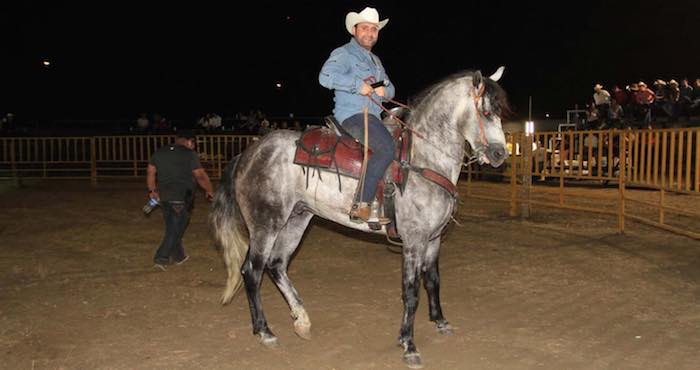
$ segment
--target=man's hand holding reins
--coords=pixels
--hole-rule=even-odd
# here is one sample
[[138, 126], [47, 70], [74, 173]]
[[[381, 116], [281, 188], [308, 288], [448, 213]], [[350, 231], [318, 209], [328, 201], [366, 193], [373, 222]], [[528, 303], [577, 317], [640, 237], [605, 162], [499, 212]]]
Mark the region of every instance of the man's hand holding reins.
[[373, 92], [374, 93], [380, 97], [384, 98], [386, 95], [385, 88], [386, 87], [382, 86], [376, 88], [372, 88], [369, 84], [365, 83], [363, 83], [362, 90], [361, 88], [360, 95], [367, 96], [371, 96]]

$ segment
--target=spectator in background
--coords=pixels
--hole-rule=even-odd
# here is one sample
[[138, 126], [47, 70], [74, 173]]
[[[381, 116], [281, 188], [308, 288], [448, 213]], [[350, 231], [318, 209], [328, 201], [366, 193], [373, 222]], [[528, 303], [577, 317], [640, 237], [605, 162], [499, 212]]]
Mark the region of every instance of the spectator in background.
[[613, 99], [611, 103], [610, 112], [610, 121], [609, 128], [618, 129], [623, 127], [624, 111], [621, 104], [618, 103], [617, 99]]
[[695, 113], [698, 108], [700, 105], [700, 79], [696, 79], [694, 83], [692, 101], [690, 107], [690, 114]]
[[168, 122], [166, 118], [161, 115], [157, 113], [156, 112], [153, 116], [153, 129], [158, 132], [165, 132], [170, 131], [171, 127], [170, 123]]
[[302, 128], [300, 122], [297, 120], [296, 119], [293, 123], [293, 125], [292, 129], [296, 131], [302, 131]]
[[678, 111], [678, 117], [683, 116], [688, 122], [690, 119], [690, 107], [693, 101], [693, 89], [688, 83], [688, 79], [684, 77], [681, 81], [679, 89], [679, 99], [677, 107]]
[[658, 78], [654, 83], [655, 90], [654, 93], [654, 101], [652, 104], [652, 114], [654, 118], [661, 117], [662, 113], [668, 117], [672, 117], [672, 112], [670, 112], [669, 105], [669, 100], [667, 84], [666, 82]]
[[148, 118], [146, 113], [140, 113], [139, 116], [136, 121], [136, 130], [141, 132], [145, 132], [149, 130], [150, 128], [150, 122]]
[[675, 122], [678, 118], [679, 112], [679, 107], [680, 91], [678, 82], [672, 79], [668, 83], [667, 92], [667, 96], [671, 120]]
[[0, 122], [0, 132], [5, 133], [10, 133], [14, 131], [15, 129], [15, 115], [12, 113], [7, 113], [2, 119]]
[[646, 84], [642, 81], [638, 82], [639, 90], [637, 94], [637, 102], [640, 106], [641, 117], [643, 125], [650, 128], [652, 117], [651, 106], [655, 100], [655, 96], [654, 92], [650, 90]]
[[211, 130], [217, 130], [221, 129], [222, 123], [222, 117], [215, 113], [211, 113], [209, 114], [208, 125], [208, 129]]
[[632, 83], [626, 87], [628, 93], [628, 97], [627, 104], [625, 107], [626, 116], [628, 121], [642, 121], [642, 116], [641, 107], [639, 103], [639, 89], [637, 83]]
[[258, 135], [263, 136], [272, 131], [270, 126], [270, 122], [266, 119], [263, 119], [257, 132]]
[[593, 101], [587, 106], [586, 119], [586, 130], [593, 130], [597, 129], [600, 123], [600, 113], [594, 101]]
[[602, 85], [596, 84], [594, 87], [594, 92], [593, 97], [594, 103], [598, 111], [598, 117], [600, 128], [605, 128], [609, 115], [611, 97], [610, 93], [606, 90], [604, 90]]
[[614, 85], [613, 90], [613, 100], [617, 101], [617, 103], [621, 106], [626, 106], [626, 105], [628, 101], [628, 96], [626, 92], [617, 85]]
[[221, 128], [222, 123], [222, 119], [218, 114], [214, 113], [207, 113], [198, 121], [197, 126], [205, 130], [216, 130]]

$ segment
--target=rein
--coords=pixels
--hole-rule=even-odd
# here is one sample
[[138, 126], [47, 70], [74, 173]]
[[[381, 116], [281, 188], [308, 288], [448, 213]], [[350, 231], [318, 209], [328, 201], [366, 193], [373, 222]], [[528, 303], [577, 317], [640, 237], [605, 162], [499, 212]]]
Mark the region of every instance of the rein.
[[[463, 166], [468, 166], [475, 162], [479, 159], [474, 155], [467, 153], [466, 154], [468, 161], [464, 162], [462, 158], [457, 158], [449, 153], [444, 152], [441, 147], [428, 140], [416, 130], [415, 130], [402, 120], [395, 114], [386, 108], [379, 102], [374, 99], [371, 95], [366, 96], [371, 102], [379, 107], [398, 122], [403, 127], [419, 138], [422, 139], [444, 154], [461, 162]], [[482, 85], [478, 93], [473, 98], [476, 113], [479, 125], [480, 132], [480, 139], [487, 148], [489, 145], [485, 135], [484, 126], [482, 118], [478, 108], [478, 104], [482, 97], [485, 91], [485, 85]], [[412, 112], [412, 107], [392, 99], [388, 99], [386, 100]]]

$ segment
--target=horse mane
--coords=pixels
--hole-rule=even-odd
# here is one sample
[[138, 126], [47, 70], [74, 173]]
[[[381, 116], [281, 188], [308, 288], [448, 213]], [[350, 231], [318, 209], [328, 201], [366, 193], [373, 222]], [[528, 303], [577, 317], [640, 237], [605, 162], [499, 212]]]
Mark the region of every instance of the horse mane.
[[[457, 72], [430, 86], [409, 100], [409, 105], [414, 106], [412, 116], [419, 116], [421, 112], [425, 109], [426, 104], [430, 105], [432, 100], [435, 96], [435, 93], [441, 90], [448, 84], [457, 79], [474, 76], [475, 72], [470, 70]], [[485, 84], [485, 93], [489, 98], [492, 107], [491, 112], [502, 118], [507, 117], [512, 113], [506, 93], [497, 82], [492, 80], [486, 76], [482, 76], [482, 80]]]

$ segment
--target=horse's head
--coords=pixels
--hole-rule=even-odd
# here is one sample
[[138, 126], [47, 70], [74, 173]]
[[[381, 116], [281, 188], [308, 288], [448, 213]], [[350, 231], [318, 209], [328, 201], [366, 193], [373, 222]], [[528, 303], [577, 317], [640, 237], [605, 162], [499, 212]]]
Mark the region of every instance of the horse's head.
[[468, 105], [468, 122], [463, 134], [473, 150], [480, 164], [490, 164], [494, 167], [500, 166], [508, 156], [505, 136], [502, 129], [501, 116], [509, 111], [505, 92], [497, 83], [504, 71], [504, 67], [500, 67], [491, 77], [484, 78], [478, 70], [472, 74], [472, 84], [470, 93], [471, 101]]

